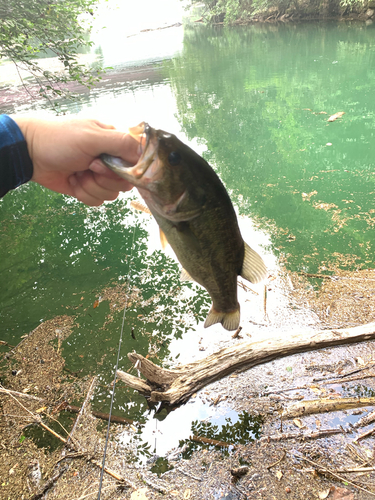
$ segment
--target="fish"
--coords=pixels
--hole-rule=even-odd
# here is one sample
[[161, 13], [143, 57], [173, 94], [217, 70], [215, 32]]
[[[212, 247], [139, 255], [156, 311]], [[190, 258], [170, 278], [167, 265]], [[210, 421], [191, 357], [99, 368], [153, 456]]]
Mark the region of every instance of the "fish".
[[236, 214], [228, 193], [219, 177], [209, 164], [203, 158], [174, 135], [164, 131], [152, 128], [149, 124], [143, 122], [137, 126], [129, 129], [129, 133], [140, 143], [141, 155], [136, 165], [131, 165], [120, 158], [104, 154], [100, 156], [103, 163], [121, 177], [127, 180], [136, 187], [159, 226], [162, 239], [169, 243], [182, 267], [181, 280], [192, 279], [206, 289], [212, 300], [212, 305], [204, 324], [206, 328], [219, 322], [226, 330], [236, 330], [240, 322], [240, 307], [237, 296], [237, 279], [239, 275], [254, 284], [266, 278], [266, 267], [260, 255], [244, 242], [239, 228]]

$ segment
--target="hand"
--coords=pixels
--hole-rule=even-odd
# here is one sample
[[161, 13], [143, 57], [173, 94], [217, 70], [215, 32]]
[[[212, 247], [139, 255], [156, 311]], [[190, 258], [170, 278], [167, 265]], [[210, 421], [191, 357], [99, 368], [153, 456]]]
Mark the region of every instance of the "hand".
[[43, 120], [24, 117], [12, 117], [20, 128], [25, 138], [34, 169], [32, 180], [54, 191], [76, 197], [79, 201], [92, 206], [99, 206], [106, 200], [112, 200], [116, 199], [120, 191], [130, 190], [133, 186], [128, 182], [110, 171], [98, 158], [101, 153], [105, 153], [122, 158], [131, 164], [135, 164], [139, 158], [137, 141], [127, 134], [114, 129], [112, 125], [106, 125], [95, 120], [83, 119], [61, 120]]

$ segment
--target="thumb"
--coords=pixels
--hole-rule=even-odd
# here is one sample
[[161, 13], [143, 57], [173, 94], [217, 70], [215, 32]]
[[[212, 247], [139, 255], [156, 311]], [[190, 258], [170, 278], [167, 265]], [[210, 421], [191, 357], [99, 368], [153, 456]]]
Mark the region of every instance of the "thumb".
[[114, 156], [120, 157], [132, 164], [136, 164], [140, 156], [139, 143], [130, 134], [114, 129], [113, 127], [98, 123], [99, 127], [98, 133], [96, 139], [96, 149], [99, 154], [105, 153]]

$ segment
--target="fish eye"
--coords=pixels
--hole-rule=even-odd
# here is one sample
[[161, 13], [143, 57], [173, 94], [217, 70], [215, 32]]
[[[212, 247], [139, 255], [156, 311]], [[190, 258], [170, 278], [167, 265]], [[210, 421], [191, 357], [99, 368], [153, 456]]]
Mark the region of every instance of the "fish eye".
[[173, 151], [169, 154], [168, 159], [168, 161], [171, 166], [178, 166], [181, 161], [181, 156], [177, 151]]

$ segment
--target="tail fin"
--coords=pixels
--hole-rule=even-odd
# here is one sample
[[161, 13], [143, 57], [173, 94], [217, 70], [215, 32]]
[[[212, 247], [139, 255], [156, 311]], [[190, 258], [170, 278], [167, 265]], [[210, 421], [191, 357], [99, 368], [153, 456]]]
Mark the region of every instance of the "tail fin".
[[236, 310], [229, 312], [224, 312], [216, 311], [213, 306], [212, 306], [210, 311], [206, 319], [204, 326], [206, 328], [213, 325], [213, 324], [220, 323], [222, 324], [224, 328], [230, 331], [235, 330], [239, 327], [240, 319], [240, 307], [239, 304]]

